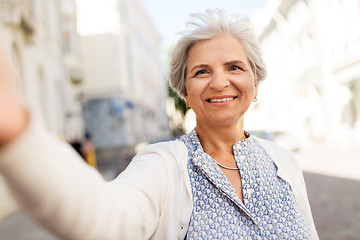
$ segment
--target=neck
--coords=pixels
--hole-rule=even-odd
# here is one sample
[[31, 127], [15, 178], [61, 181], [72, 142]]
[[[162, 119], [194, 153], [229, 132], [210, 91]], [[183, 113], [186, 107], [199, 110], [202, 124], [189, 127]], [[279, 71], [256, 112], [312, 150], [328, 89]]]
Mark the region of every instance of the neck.
[[225, 126], [211, 126], [204, 124], [200, 124], [197, 122], [196, 130], [200, 141], [204, 151], [208, 153], [216, 151], [228, 151], [232, 152], [232, 147], [236, 142], [246, 138], [244, 134], [244, 122], [242, 117], [241, 120], [236, 124]]

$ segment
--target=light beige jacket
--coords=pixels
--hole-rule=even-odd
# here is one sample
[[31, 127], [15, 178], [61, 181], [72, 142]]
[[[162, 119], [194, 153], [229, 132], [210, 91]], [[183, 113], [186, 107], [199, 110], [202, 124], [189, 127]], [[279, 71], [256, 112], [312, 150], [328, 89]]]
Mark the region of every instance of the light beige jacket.
[[[104, 181], [100, 174], [84, 163], [71, 147], [45, 131], [43, 127], [36, 121], [32, 121], [26, 131], [14, 142], [0, 153], [0, 173], [4, 176], [15, 196], [24, 210], [40, 222], [44, 226], [62, 239], [96, 239], [101, 240], [124, 239], [159, 239], [164, 240], [185, 238], [193, 206], [191, 187], [186, 165], [188, 160], [187, 150], [182, 141], [174, 141], [154, 144], [147, 147], [135, 157], [126, 170], [113, 181], [109, 182]], [[290, 184], [294, 192], [299, 210], [304, 216], [312, 231], [312, 239], [318, 239], [310, 209], [302, 173], [289, 152], [268, 141], [258, 139], [274, 160], [278, 168], [278, 175]]]

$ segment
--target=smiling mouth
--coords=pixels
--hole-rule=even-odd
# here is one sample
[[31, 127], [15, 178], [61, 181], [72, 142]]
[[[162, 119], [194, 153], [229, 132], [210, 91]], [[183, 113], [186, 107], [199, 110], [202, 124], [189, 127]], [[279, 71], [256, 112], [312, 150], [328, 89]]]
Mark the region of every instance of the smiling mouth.
[[230, 101], [236, 98], [237, 97], [229, 97], [225, 98], [212, 99], [208, 99], [205, 101], [212, 103], [218, 103], [223, 102]]

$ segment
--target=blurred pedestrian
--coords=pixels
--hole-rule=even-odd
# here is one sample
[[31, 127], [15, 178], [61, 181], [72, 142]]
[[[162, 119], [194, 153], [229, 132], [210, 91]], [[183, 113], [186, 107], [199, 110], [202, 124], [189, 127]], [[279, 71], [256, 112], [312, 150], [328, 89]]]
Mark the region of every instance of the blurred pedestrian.
[[87, 163], [94, 168], [97, 169], [97, 165], [96, 150], [94, 145], [91, 140], [91, 134], [87, 132], [85, 134], [85, 138], [82, 144], [81, 149], [82, 155]]
[[85, 156], [83, 154], [83, 145], [82, 141], [78, 138], [74, 138], [76, 139], [71, 140], [69, 143], [80, 156], [85, 160]]
[[[267, 76], [258, 43], [248, 20], [234, 15], [228, 15], [222, 10], [210, 10], [203, 14], [193, 14], [187, 25], [189, 29], [178, 42], [174, 49], [171, 62], [170, 77], [171, 85], [194, 111], [196, 116], [196, 128], [187, 135], [182, 136], [180, 140], [153, 144], [146, 147], [134, 158], [126, 170], [110, 183], [105, 182], [97, 172], [86, 166], [70, 148], [51, 136], [40, 126], [34, 115], [30, 114], [13, 99], [7, 99], [14, 108], [11, 114], [1, 109], [0, 131], [1, 141], [0, 171], [5, 177], [23, 208], [52, 232], [64, 239], [295, 239], [318, 239], [313, 221], [302, 174], [291, 153], [271, 142], [255, 137], [244, 130], [244, 114], [252, 103], [257, 101], [258, 84]], [[9, 72], [8, 68], [2, 67], [1, 71]]]

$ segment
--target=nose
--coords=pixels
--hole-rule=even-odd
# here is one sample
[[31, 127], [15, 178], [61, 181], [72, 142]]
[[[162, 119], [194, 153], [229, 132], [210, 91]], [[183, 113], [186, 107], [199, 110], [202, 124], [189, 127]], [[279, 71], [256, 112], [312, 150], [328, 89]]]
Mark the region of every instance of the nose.
[[230, 82], [225, 73], [221, 72], [222, 71], [216, 72], [214, 71], [211, 77], [210, 87], [214, 89], [215, 90], [220, 91], [224, 89], [225, 88], [230, 85]]

